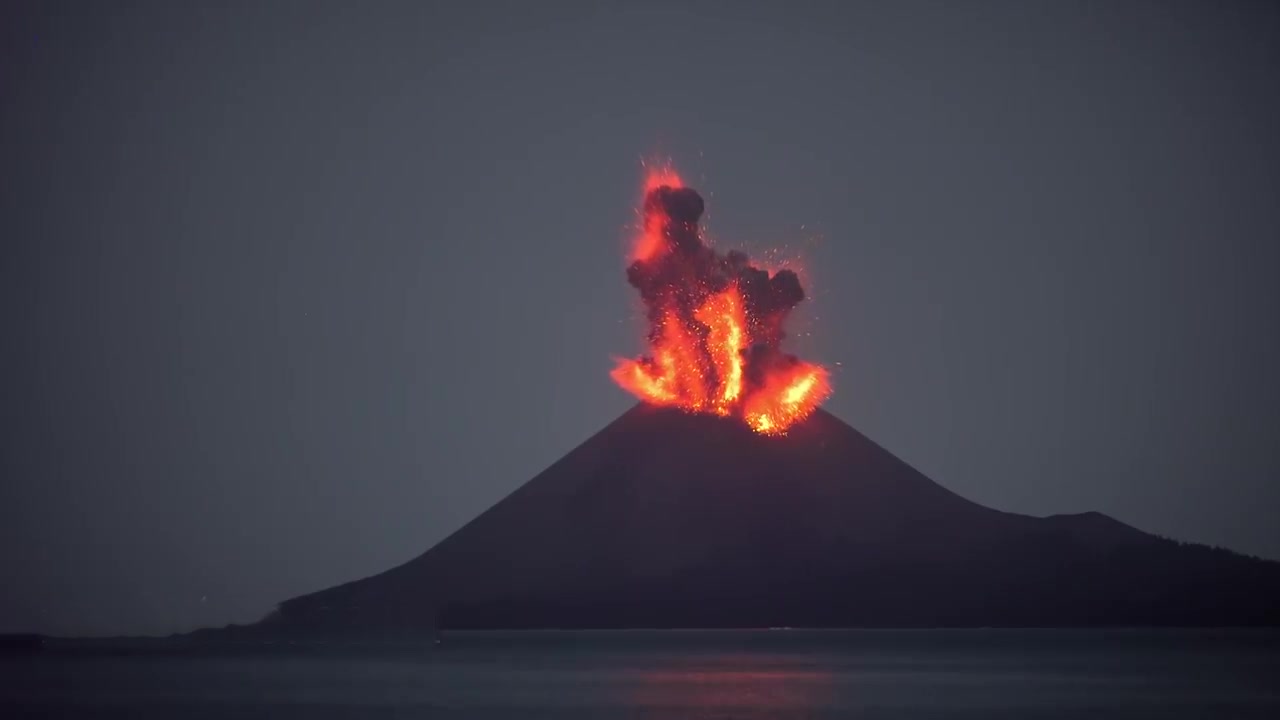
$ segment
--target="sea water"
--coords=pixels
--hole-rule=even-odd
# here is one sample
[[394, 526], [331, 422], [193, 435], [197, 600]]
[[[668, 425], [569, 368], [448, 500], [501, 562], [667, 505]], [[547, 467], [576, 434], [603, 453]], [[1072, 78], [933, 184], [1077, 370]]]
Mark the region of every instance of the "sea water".
[[1241, 630], [999, 630], [773, 631], [681, 631], [446, 633], [440, 638], [410, 638], [392, 642], [190, 644], [171, 641], [57, 642], [37, 655], [0, 657], [0, 717], [179, 718], [967, 718], [1280, 718], [1280, 632]]

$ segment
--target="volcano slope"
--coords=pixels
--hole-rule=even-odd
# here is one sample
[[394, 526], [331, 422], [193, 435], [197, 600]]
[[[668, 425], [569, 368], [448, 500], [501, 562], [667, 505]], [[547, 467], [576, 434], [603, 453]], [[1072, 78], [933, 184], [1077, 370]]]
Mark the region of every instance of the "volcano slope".
[[416, 559], [378, 575], [286, 601], [253, 630], [305, 636], [452, 628], [923, 627], [1130, 625], [1260, 625], [1280, 621], [1280, 564], [1152, 536], [1096, 512], [1038, 518], [1002, 512], [979, 506], [939, 486], [829, 413], [819, 410], [782, 437], [762, 437], [735, 421], [639, 404], [516, 491]]

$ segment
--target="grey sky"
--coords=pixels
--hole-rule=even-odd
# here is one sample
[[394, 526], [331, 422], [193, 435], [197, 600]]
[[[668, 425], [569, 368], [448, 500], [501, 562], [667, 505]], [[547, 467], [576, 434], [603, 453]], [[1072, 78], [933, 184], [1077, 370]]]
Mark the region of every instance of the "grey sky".
[[1280, 335], [1276, 273], [1280, 265], [1280, 13], [1272, 3], [1088, 2], [938, 3], [237, 3], [7, 4], [0, 19], [0, 204], [3, 403], [0, 629], [79, 633], [163, 632], [258, 618], [280, 599], [386, 569], [425, 550], [614, 418], [633, 402], [609, 382], [610, 357], [641, 349], [635, 299], [622, 274], [644, 154], [667, 153], [709, 200], [709, 230], [722, 244], [802, 249], [813, 299], [797, 320], [798, 350], [837, 369], [830, 409], [947, 487], [988, 506], [1034, 514], [1099, 510], [1154, 533], [1280, 558]]

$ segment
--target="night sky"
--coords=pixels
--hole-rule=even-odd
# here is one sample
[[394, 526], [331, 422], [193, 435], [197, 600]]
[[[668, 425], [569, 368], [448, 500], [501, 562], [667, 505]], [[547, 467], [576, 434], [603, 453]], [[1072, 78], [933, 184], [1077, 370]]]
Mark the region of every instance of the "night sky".
[[1280, 284], [1280, 9], [1266, 2], [556, 3], [6, 3], [0, 17], [0, 310], [3, 314], [0, 420], [0, 629], [72, 633], [162, 633], [259, 618], [281, 599], [381, 571], [419, 554], [544, 468], [634, 403], [608, 379], [613, 356], [639, 352], [644, 324], [623, 270], [642, 179], [641, 157], [669, 156], [708, 200], [708, 234], [721, 245], [800, 256], [812, 296], [795, 319], [792, 349], [835, 370], [831, 410], [948, 488], [990, 507], [1036, 515], [1099, 510], [1149, 532], [1280, 559]]

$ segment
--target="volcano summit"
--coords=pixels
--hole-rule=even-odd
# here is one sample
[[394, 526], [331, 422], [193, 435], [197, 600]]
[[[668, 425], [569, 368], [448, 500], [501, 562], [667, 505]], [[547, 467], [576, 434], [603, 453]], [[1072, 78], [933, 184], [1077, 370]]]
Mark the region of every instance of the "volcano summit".
[[630, 410], [523, 486], [424, 554], [388, 572], [285, 602], [254, 630], [305, 635], [408, 631], [435, 628], [826, 627], [1053, 626], [1094, 625], [1254, 625], [1280, 623], [1280, 564], [1154, 537], [1098, 513], [1031, 518], [981, 507], [939, 486], [835, 417], [819, 409], [780, 437], [761, 435], [734, 419], [641, 404]]

